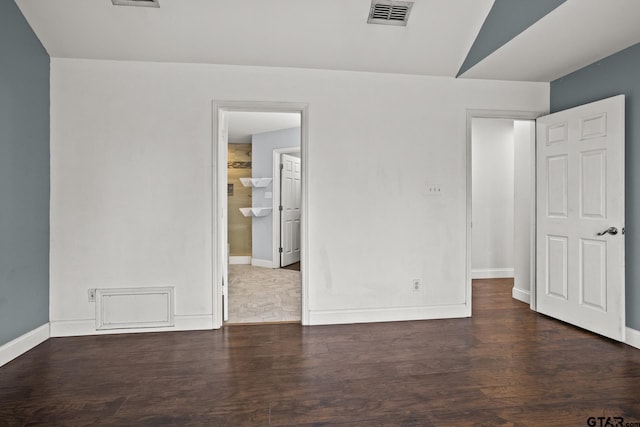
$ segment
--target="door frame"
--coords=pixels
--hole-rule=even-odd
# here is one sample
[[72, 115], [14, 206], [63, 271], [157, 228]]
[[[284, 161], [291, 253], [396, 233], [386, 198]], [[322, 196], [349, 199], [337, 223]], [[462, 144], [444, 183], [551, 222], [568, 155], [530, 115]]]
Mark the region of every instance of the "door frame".
[[301, 140], [300, 147], [302, 171], [301, 254], [301, 323], [306, 326], [309, 322], [308, 281], [308, 266], [309, 242], [308, 238], [309, 174], [308, 150], [309, 144], [309, 105], [305, 103], [258, 101], [235, 101], [213, 100], [212, 105], [212, 150], [211, 185], [212, 191], [211, 198], [212, 204], [211, 208], [212, 242], [211, 248], [212, 268], [211, 274], [212, 284], [213, 314], [213, 328], [218, 329], [223, 325], [222, 298], [223, 288], [222, 284], [223, 266], [226, 261], [226, 243], [221, 240], [224, 236], [227, 225], [227, 214], [224, 210], [225, 202], [227, 195], [227, 165], [225, 161], [228, 155], [228, 146], [219, 142], [219, 130], [221, 126], [221, 120], [227, 120], [223, 115], [227, 112], [266, 112], [299, 113], [301, 118]]
[[[466, 274], [466, 298], [468, 310], [468, 316], [472, 316], [472, 235], [471, 231], [472, 209], [472, 119], [477, 118], [521, 120], [534, 120], [549, 113], [546, 111], [542, 112], [538, 111], [497, 110], [481, 109], [467, 109], [466, 128]], [[536, 264], [535, 255], [536, 244], [535, 240], [536, 224], [536, 193], [534, 190], [531, 195], [531, 210], [532, 226], [530, 232], [531, 237], [530, 280], [530, 308], [535, 311], [536, 307], [535, 290], [536, 290], [535, 271]], [[535, 189], [535, 170], [536, 164], [534, 155], [532, 162], [533, 185]], [[535, 155], [536, 143], [534, 139], [533, 150]]]
[[288, 148], [278, 148], [273, 150], [273, 184], [272, 188], [273, 196], [273, 206], [272, 210], [273, 214], [272, 219], [272, 268], [280, 268], [281, 255], [279, 251], [281, 239], [281, 213], [279, 212], [279, 208], [281, 196], [281, 173], [280, 166], [282, 159], [282, 154], [297, 153], [301, 153], [301, 147], [292, 147]]

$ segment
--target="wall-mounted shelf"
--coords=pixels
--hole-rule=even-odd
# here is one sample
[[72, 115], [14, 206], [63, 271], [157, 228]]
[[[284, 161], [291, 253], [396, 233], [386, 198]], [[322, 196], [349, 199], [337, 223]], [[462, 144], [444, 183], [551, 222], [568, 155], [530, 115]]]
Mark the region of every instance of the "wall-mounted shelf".
[[266, 187], [272, 182], [272, 178], [240, 178], [241, 183], [245, 187], [255, 187], [257, 188]]
[[246, 208], [239, 208], [239, 209], [243, 215], [243, 216], [247, 217], [252, 216], [257, 217], [261, 217], [266, 216], [270, 214], [272, 210], [272, 207], [248, 207]]

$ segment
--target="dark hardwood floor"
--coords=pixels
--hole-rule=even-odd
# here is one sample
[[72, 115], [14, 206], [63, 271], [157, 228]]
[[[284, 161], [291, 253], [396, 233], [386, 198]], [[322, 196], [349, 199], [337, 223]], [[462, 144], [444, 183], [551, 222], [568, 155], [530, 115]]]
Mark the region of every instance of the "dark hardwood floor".
[[287, 266], [281, 267], [281, 268], [289, 270], [300, 271], [300, 266], [301, 264], [298, 260], [298, 262], [291, 264]]
[[500, 280], [474, 282], [474, 317], [469, 319], [305, 327], [292, 324], [230, 327], [217, 331], [136, 334], [51, 339], [0, 369], [0, 425], [115, 425], [119, 426], [210, 425], [215, 426], [322, 425], [375, 426], [379, 425], [454, 426], [474, 425], [497, 426], [587, 426], [588, 417], [623, 417], [625, 423], [640, 423], [640, 350], [594, 335], [530, 311], [527, 305], [511, 299], [511, 281]]

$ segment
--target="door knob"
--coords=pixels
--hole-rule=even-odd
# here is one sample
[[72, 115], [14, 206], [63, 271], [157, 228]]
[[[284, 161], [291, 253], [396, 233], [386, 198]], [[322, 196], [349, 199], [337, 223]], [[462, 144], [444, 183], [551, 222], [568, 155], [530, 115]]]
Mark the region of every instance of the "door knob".
[[598, 232], [597, 234], [598, 236], [602, 236], [606, 234], [616, 235], [618, 233], [618, 229], [615, 227], [609, 227], [609, 228], [601, 232]]

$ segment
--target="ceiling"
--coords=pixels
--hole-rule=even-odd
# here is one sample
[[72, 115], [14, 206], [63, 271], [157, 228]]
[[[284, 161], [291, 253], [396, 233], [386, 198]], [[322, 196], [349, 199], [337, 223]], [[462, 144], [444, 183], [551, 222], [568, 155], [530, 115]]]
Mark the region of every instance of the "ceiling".
[[300, 126], [301, 116], [297, 113], [283, 113], [261, 112], [227, 112], [228, 122], [228, 141], [231, 143], [252, 143], [251, 135], [271, 131], [296, 127]]
[[468, 78], [479, 78], [503, 80], [552, 81], [630, 46], [640, 42], [640, 0], [568, 0], [492, 53], [461, 76]]
[[[486, 21], [497, 24], [487, 16], [505, 16], [498, 13], [515, 0], [415, 0], [407, 27], [372, 25], [366, 23], [371, 0], [160, 0], [160, 8], [142, 8], [112, 5], [110, 0], [15, 0], [51, 57], [268, 66], [397, 73], [456, 77]], [[460, 77], [514, 80], [550, 81], [634, 44], [640, 42], [640, 0], [548, 0], [562, 4], [552, 4], [542, 17], [532, 12], [529, 25], [517, 34], [508, 34], [508, 42], [491, 48], [484, 58], [463, 72]], [[526, 12], [527, 0], [517, 0]]]

